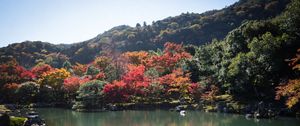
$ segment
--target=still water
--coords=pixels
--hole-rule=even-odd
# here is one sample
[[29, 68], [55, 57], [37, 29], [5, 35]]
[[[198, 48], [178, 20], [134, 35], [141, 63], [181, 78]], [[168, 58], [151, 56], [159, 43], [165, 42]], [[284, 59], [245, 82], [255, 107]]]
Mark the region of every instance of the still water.
[[48, 126], [300, 126], [300, 120], [293, 118], [281, 118], [274, 120], [264, 119], [258, 120], [252, 119], [248, 120], [243, 117], [245, 116], [231, 114], [213, 113], [208, 113], [196, 111], [187, 111], [186, 116], [182, 116], [178, 113], [164, 110], [142, 111], [133, 111], [95, 112], [91, 112], [87, 113], [85, 112], [77, 112], [70, 110], [66, 109], [52, 108], [44, 108], [42, 109], [37, 109], [41, 117], [44, 118]]

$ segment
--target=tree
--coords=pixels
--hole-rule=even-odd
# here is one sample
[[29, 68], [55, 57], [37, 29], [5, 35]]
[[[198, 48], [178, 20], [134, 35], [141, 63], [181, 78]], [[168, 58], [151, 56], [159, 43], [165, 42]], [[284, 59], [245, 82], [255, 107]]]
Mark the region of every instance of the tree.
[[72, 76], [73, 77], [69, 77], [65, 79], [64, 80], [63, 86], [66, 91], [66, 98], [70, 101], [75, 100], [76, 94], [76, 93], [78, 90], [80, 86], [81, 85], [91, 80], [89, 79], [91, 78], [86, 77], [82, 77]]
[[186, 99], [190, 98], [189, 93], [189, 87], [191, 86], [191, 82], [189, 78], [189, 74], [182, 71], [182, 69], [175, 69], [177, 70], [173, 70], [172, 73], [165, 75], [159, 78], [158, 79], [160, 84], [163, 85], [164, 89], [163, 90], [165, 97], [172, 100], [177, 100], [182, 98], [186, 98]]
[[292, 108], [294, 106], [298, 103], [299, 103], [300, 95], [300, 79], [298, 78], [296, 79], [294, 79], [288, 80], [288, 82], [277, 87], [277, 92], [276, 99], [278, 100], [282, 97], [287, 97], [286, 102], [286, 106], [287, 104], [288, 108]]
[[95, 76], [98, 74], [99, 74], [100, 70], [97, 68], [91, 65], [87, 68], [87, 69], [85, 74], [88, 75], [90, 75], [94, 77]]
[[146, 62], [146, 67], [152, 67], [156, 68], [159, 72], [166, 73], [170, 72], [176, 68], [176, 67], [181, 65], [182, 61], [186, 60], [191, 58], [191, 55], [189, 53], [185, 52], [183, 47], [181, 45], [168, 42], [164, 45], [165, 47], [162, 55], [155, 55], [150, 57]]
[[205, 90], [203, 89], [205, 89], [204, 86], [198, 83], [192, 83], [189, 87], [188, 89], [189, 93], [193, 99], [195, 103], [196, 102], [199, 102], [201, 99], [203, 95]]
[[144, 20], [143, 25], [144, 29], [147, 25], [147, 24]]
[[71, 75], [66, 69], [62, 68], [60, 69], [56, 69], [52, 71], [42, 74], [41, 78], [38, 81], [38, 83], [42, 85], [42, 86], [47, 85], [48, 85], [55, 89], [56, 90], [60, 90], [63, 85], [64, 79], [68, 78]]
[[127, 52], [122, 54], [122, 55], [125, 59], [126, 60], [131, 64], [138, 65], [144, 64], [146, 60], [148, 57], [148, 53], [144, 51], [135, 51], [133, 52]]
[[146, 90], [150, 83], [150, 79], [144, 75], [146, 68], [145, 70], [145, 66], [142, 65], [138, 66], [133, 66], [129, 65], [128, 68], [128, 72], [123, 75], [122, 78], [122, 82], [123, 80], [125, 84], [126, 82], [126, 88], [128, 88], [130, 94], [135, 97], [144, 97], [146, 96], [148, 92]]
[[66, 61], [62, 64], [62, 66], [63, 68], [69, 71], [72, 71], [72, 65], [68, 60]]
[[45, 63], [50, 65], [55, 68], [61, 68], [64, 62], [68, 60], [69, 59], [68, 56], [65, 55], [60, 53], [52, 53], [50, 54], [49, 54], [46, 56]]
[[76, 65], [73, 65], [72, 68], [74, 74], [78, 76], [83, 76], [87, 70], [87, 65], [79, 64], [81, 63], [76, 63]]
[[122, 81], [115, 81], [109, 84], [107, 84], [105, 85], [103, 90], [105, 98], [105, 102], [106, 101], [110, 103], [117, 103], [128, 102], [130, 97], [131, 92], [130, 92], [126, 86], [127, 85], [124, 81], [120, 80]]
[[135, 100], [139, 99], [144, 100], [146, 100], [142, 98], [148, 95], [147, 94], [150, 92], [147, 92], [147, 87], [148, 87], [150, 83], [150, 79], [144, 75], [145, 71], [145, 66], [141, 65], [137, 66], [133, 65], [128, 65], [128, 70], [122, 77], [120, 81], [114, 81], [113, 83], [109, 84], [107, 84], [104, 88], [104, 94], [105, 92], [106, 96], [109, 96], [108, 100], [114, 102], [123, 102], [129, 100]]
[[40, 86], [34, 82], [24, 82], [26, 83], [22, 83], [18, 89], [17, 88], [16, 93], [18, 97], [18, 102], [22, 104], [27, 104], [37, 102], [37, 95], [39, 92], [39, 90]]
[[287, 7], [287, 12], [286, 10], [282, 16], [281, 14], [281, 24], [280, 24], [283, 29], [287, 30], [287, 31], [291, 36], [295, 36], [296, 38], [294, 39], [298, 40], [300, 36], [300, 11], [299, 7], [300, 5], [300, 1], [298, 0], [293, 0], [289, 3]]
[[39, 65], [32, 68], [31, 71], [37, 78], [38, 78], [42, 77], [40, 76], [47, 72], [54, 70], [53, 69], [50, 65], [46, 64], [41, 64], [43, 65]]
[[218, 92], [219, 94], [219, 88], [217, 86], [213, 85], [212, 84], [209, 88], [209, 90], [202, 94], [201, 99], [202, 99], [207, 102], [209, 102], [212, 106], [213, 102], [215, 102], [217, 94]]
[[63, 85], [65, 90], [69, 93], [74, 93], [79, 89], [80, 85], [81, 85], [91, 80], [89, 79], [91, 78], [85, 77], [81, 77], [74, 76], [64, 79], [64, 85]]
[[31, 71], [27, 70], [23, 67], [19, 65], [15, 64], [4, 64], [0, 65], [0, 86], [1, 88], [4, 84], [11, 83], [22, 83], [24, 82], [33, 80], [35, 77], [35, 76]]
[[46, 91], [48, 91], [48, 87], [51, 89], [53, 89], [53, 96], [56, 100], [58, 103], [58, 101], [63, 102], [63, 98], [64, 92], [63, 87], [64, 79], [65, 79], [71, 76], [70, 72], [63, 68], [59, 69], [56, 69], [52, 71], [42, 74], [42, 75], [38, 81], [38, 82], [41, 86], [43, 89], [47, 89]]
[[106, 76], [105, 77], [105, 73], [102, 72], [98, 73], [95, 77], [95, 79], [100, 80], [105, 80]]
[[[3, 99], [4, 98], [5, 98], [3, 102], [6, 103], [14, 103], [18, 100], [15, 99], [17, 98], [16, 91], [20, 86], [19, 84], [13, 83], [9, 83], [5, 84], [1, 89]], [[2, 97], [1, 100], [2, 102]]]
[[[277, 87], [276, 98], [278, 100], [282, 97], [286, 97], [286, 106], [287, 104], [288, 108], [292, 108], [294, 105], [295, 107], [298, 102], [299, 104], [300, 96], [300, 81], [299, 74], [295, 76], [297, 77], [293, 79], [289, 79], [286, 83], [283, 83]], [[300, 48], [296, 51], [299, 53], [297, 53], [295, 58], [291, 59], [289, 64], [293, 69], [294, 70], [299, 72], [300, 70]]]
[[84, 109], [99, 108], [104, 107], [103, 94], [103, 88], [107, 82], [97, 80], [94, 80], [87, 82], [81, 85], [78, 91], [78, 95], [75, 103], [72, 108], [75, 109], [80, 110]]
[[111, 64], [112, 60], [112, 59], [106, 56], [99, 56], [101, 57], [96, 57], [96, 58], [93, 63], [94, 65], [95, 66], [101, 70], [103, 71], [107, 66]]

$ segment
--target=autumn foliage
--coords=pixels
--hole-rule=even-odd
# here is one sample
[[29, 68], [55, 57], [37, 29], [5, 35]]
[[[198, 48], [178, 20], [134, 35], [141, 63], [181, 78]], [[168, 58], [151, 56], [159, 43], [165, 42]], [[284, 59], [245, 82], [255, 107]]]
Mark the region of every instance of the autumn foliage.
[[76, 63], [76, 65], [73, 65], [72, 68], [74, 74], [78, 76], [83, 76], [87, 69], [87, 65], [83, 65], [83, 64]]
[[4, 65], [0, 65], [0, 82], [1, 84], [12, 83], [20, 83], [32, 80], [36, 77], [35, 76], [31, 71], [27, 70], [23, 67], [18, 65], [10, 65], [2, 64]]
[[63, 86], [65, 90], [72, 93], [73, 91], [73, 93], [77, 91], [82, 84], [87, 82], [90, 81], [90, 78], [86, 77], [81, 77], [74, 76], [64, 79], [64, 81]]
[[48, 72], [54, 69], [54, 67], [53, 69], [50, 65], [46, 64], [44, 64], [42, 65], [33, 67], [31, 70], [31, 71], [35, 76], [39, 78], [39, 76], [40, 78], [42, 74], [46, 72]]
[[182, 45], [175, 44], [173, 43], [168, 42], [164, 45], [165, 47], [165, 48], [162, 55], [155, 55], [149, 58], [146, 62], [146, 66], [148, 67], [152, 67], [156, 68], [159, 72], [163, 72], [166, 70], [171, 70], [175, 68], [177, 64], [181, 62], [180, 61], [191, 58], [191, 56], [189, 53], [185, 52], [182, 46]]
[[289, 108], [291, 108], [299, 102], [300, 98], [300, 79], [292, 79], [294, 80], [290, 80], [285, 84], [277, 87], [278, 90], [277, 91], [276, 99], [278, 100], [282, 97], [287, 97], [286, 104]]
[[[104, 94], [110, 97], [108, 98], [111, 102], [138, 101], [144, 101], [144, 97], [151, 97], [155, 96], [155, 92], [161, 91], [161, 95], [159, 97], [162, 99], [168, 98], [170, 100], [174, 99], [178, 99], [190, 96], [189, 91], [191, 84], [189, 77], [189, 73], [182, 70], [180, 62], [191, 57], [190, 54], [185, 52], [181, 45], [170, 43], [165, 43], [165, 49], [162, 55], [151, 55], [146, 52], [142, 51], [138, 52], [127, 52], [121, 55], [128, 61], [126, 72], [122, 75], [121, 80], [108, 84], [104, 86]], [[150, 75], [148, 71], [152, 71], [152, 73]], [[153, 68], [156, 71], [158, 72], [153, 72]], [[158, 75], [152, 75], [156, 73]]]
[[[160, 53], [151, 53], [143, 51], [126, 52], [121, 54], [112, 56], [107, 54], [96, 57], [94, 61], [88, 64], [81, 64], [77, 63], [74, 65], [67, 61], [68, 65], [68, 69], [62, 68], [54, 68], [47, 64], [40, 64], [29, 70], [17, 65], [1, 65], [1, 75], [0, 77], [6, 85], [2, 88], [9, 92], [13, 92], [19, 89], [21, 83], [34, 80], [37, 83], [44, 95], [48, 93], [62, 102], [64, 97], [69, 105], [75, 100], [80, 100], [75, 106], [86, 105], [84, 98], [89, 98], [86, 94], [93, 96], [95, 100], [103, 99], [107, 103], [142, 102], [146, 102], [168, 100], [166, 101], [178, 100], [184, 98], [191, 98], [197, 95], [199, 98], [199, 84], [191, 83], [189, 71], [183, 69], [183, 61], [191, 59], [191, 55], [185, 51], [181, 44], [168, 43], [165, 44], [165, 49]], [[92, 94], [95, 90], [93, 85], [100, 83], [97, 88], [97, 95]], [[37, 97], [47, 97], [42, 95]], [[81, 99], [76, 99], [79, 95]], [[77, 94], [79, 90], [81, 93]], [[99, 101], [100, 104], [104, 103]]]
[[69, 73], [66, 69], [62, 68], [60, 69], [56, 69], [49, 72], [47, 72], [43, 73], [41, 77], [38, 81], [39, 84], [44, 85], [48, 85], [54, 88], [55, 89], [60, 89], [63, 85], [64, 79], [65, 79], [71, 76], [70, 71]]
[[132, 52], [127, 52], [121, 55], [131, 64], [136, 65], [144, 64], [149, 56], [147, 52], [143, 51], [136, 51]]
[[[277, 87], [276, 98], [278, 100], [282, 97], [287, 97], [286, 104], [289, 107], [287, 108], [292, 108], [294, 106], [298, 103], [299, 103], [300, 97], [300, 80], [299, 75], [297, 78], [288, 80], [287, 83], [283, 83], [279, 86]], [[296, 71], [300, 71], [300, 49], [297, 50], [298, 53], [297, 53], [295, 58], [291, 59], [289, 65]]]

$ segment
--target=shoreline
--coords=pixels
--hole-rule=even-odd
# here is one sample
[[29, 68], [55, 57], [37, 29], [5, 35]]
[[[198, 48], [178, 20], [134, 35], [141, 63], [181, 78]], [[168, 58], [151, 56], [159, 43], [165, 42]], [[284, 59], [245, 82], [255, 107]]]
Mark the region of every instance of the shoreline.
[[[254, 111], [247, 113], [244, 108], [236, 109], [232, 109], [224, 108], [220, 109], [220, 107], [216, 106], [201, 105], [194, 103], [195, 104], [191, 104], [169, 103], [165, 102], [163, 103], [125, 103], [111, 104], [107, 104], [105, 107], [89, 109], [74, 109], [70, 106], [63, 105], [59, 103], [34, 103], [29, 105], [9, 104], [4, 104], [10, 111], [8, 114], [11, 116], [21, 117], [25, 117], [26, 113], [30, 111], [34, 111], [34, 109], [39, 108], [57, 108], [68, 109], [73, 111], [82, 112], [101, 112], [116, 111], [137, 110], [142, 110], [140, 111], [149, 110], [149, 111], [158, 109], [163, 110], [174, 111], [187, 110], [198, 111], [209, 112], [216, 113], [214, 112], [221, 113], [232, 114], [245, 115], [249, 114], [254, 115], [255, 113]], [[278, 113], [274, 116], [266, 117], [268, 116], [262, 117], [259, 118], [268, 118], [287, 117], [300, 118], [300, 113], [294, 112], [290, 110], [283, 108], [276, 110], [281, 112]], [[180, 109], [176, 108], [180, 106]], [[250, 116], [253, 117], [255, 116]]]

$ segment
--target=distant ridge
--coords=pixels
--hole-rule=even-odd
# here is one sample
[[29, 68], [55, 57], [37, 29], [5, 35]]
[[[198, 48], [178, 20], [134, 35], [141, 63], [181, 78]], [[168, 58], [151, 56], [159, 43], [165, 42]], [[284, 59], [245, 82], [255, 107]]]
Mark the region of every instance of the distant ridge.
[[286, 5], [291, 1], [289, 0], [241, 0], [221, 10], [214, 10], [205, 12], [201, 14], [193, 13], [183, 13], [178, 16], [165, 18], [165, 19], [153, 22], [149, 26], [146, 22], [142, 24], [137, 23], [136, 27], [132, 27], [124, 25], [117, 26], [89, 40], [72, 44], [63, 44], [55, 45], [50, 43], [38, 41], [27, 41], [20, 43], [11, 44], [6, 47], [0, 48], [0, 60], [2, 61], [14, 58], [23, 66], [28, 68], [41, 61], [47, 62], [57, 58], [57, 67], [61, 66], [60, 60], [68, 60], [72, 63], [88, 63], [105, 48], [110, 48], [122, 52], [126, 51], [145, 50], [155, 50], [162, 47], [163, 44], [168, 41], [179, 43], [199, 45], [210, 42], [213, 39], [223, 39], [229, 31], [240, 26], [244, 22], [248, 20], [263, 20], [272, 18], [280, 14], [284, 10]]

